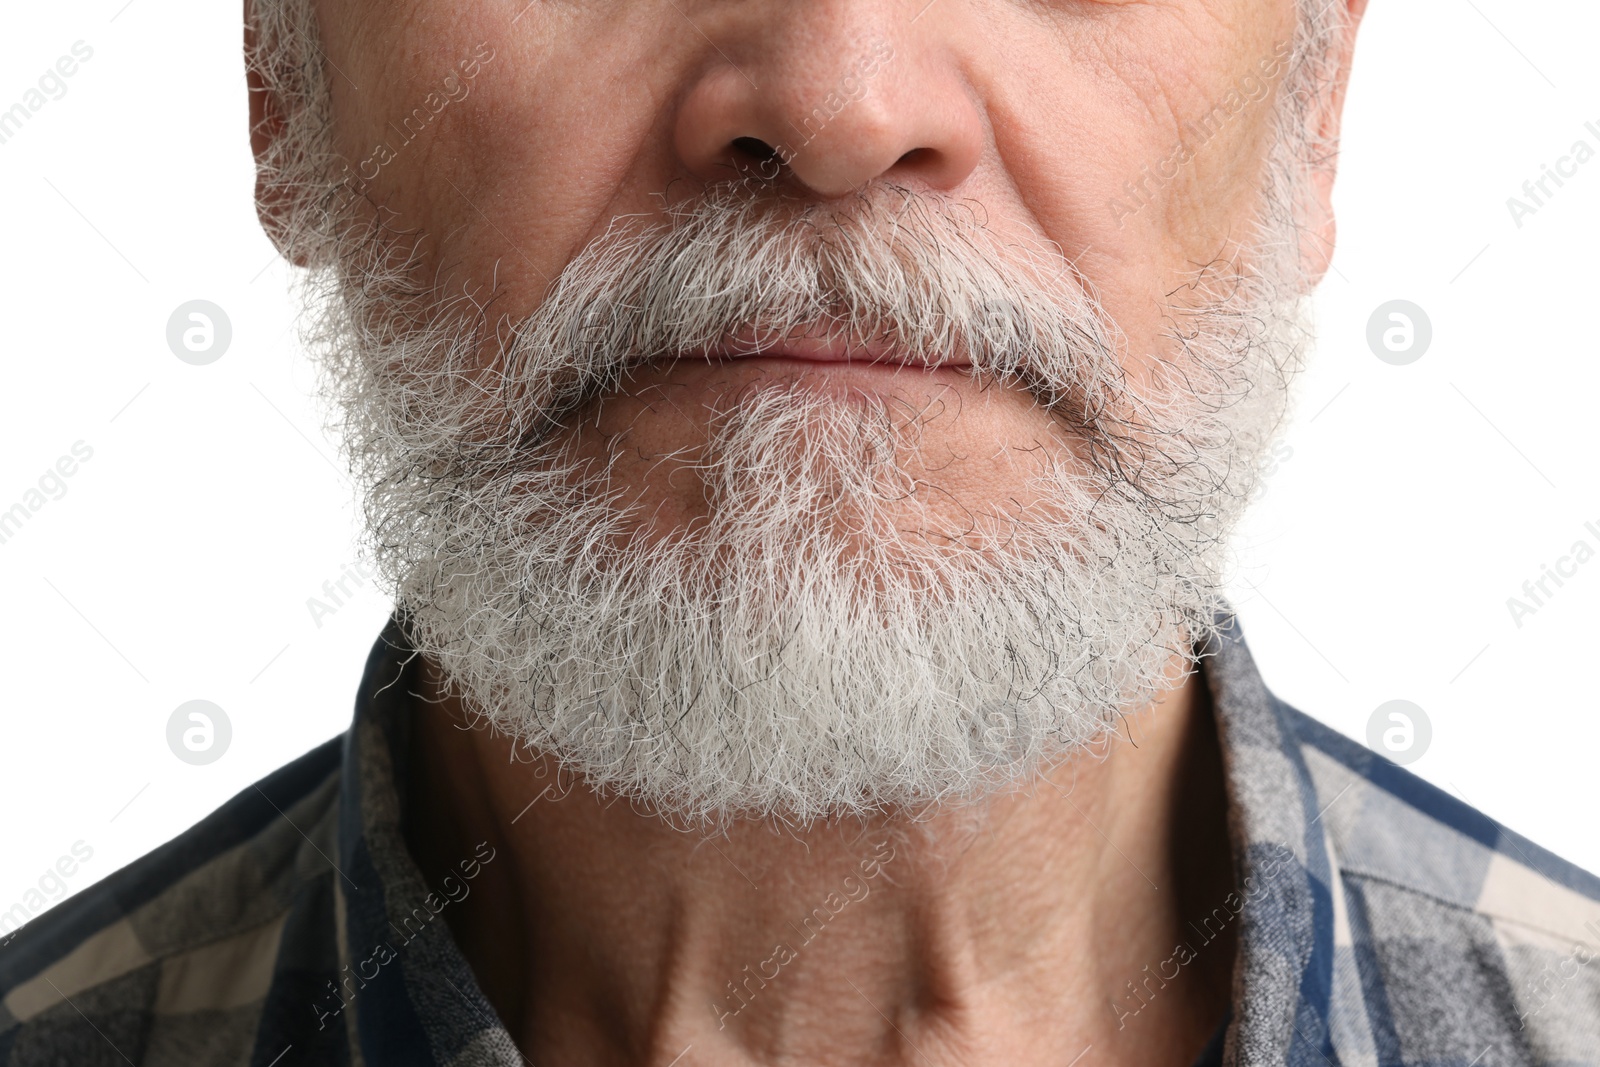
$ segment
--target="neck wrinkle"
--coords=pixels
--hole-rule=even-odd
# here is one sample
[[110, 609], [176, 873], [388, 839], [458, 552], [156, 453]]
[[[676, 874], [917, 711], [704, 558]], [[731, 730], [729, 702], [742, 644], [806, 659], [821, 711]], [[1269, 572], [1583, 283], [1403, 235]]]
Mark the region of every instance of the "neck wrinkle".
[[[1204, 685], [1174, 664], [1173, 684], [1153, 707], [1131, 717], [1106, 754], [1075, 753], [1032, 785], [917, 820], [894, 813], [791, 829], [745, 820], [711, 836], [687, 833], [562, 776], [544, 756], [512, 758], [509, 743], [484, 729], [461, 729], [465, 716], [453, 701], [418, 704], [411, 809], [419, 858], [449, 851], [440, 841], [490, 838], [507, 861], [485, 869], [476, 907], [450, 912], [451, 927], [491, 1003], [531, 1060], [668, 1062], [688, 1045], [731, 1062], [840, 1062], [844, 1048], [916, 1061], [982, 1062], [1000, 1048], [1017, 1063], [1094, 1043], [1114, 1062], [1175, 1062], [1198, 1051], [1222, 1017], [1232, 960], [1231, 930], [1172, 981], [1150, 978], [1196, 916], [1207, 914], [1231, 888], [1222, 781]], [[424, 697], [438, 698], [437, 676], [429, 671]]]

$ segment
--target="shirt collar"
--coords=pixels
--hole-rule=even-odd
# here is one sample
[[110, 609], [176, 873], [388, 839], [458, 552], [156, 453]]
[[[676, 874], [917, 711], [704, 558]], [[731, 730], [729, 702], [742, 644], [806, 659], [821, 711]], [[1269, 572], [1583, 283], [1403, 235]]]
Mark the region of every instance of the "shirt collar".
[[[392, 1067], [428, 1067], [458, 1063], [519, 1064], [523, 1059], [484, 995], [442, 916], [460, 890], [428, 885], [405, 843], [402, 794], [420, 660], [406, 637], [402, 616], [394, 617], [372, 649], [358, 695], [355, 720], [345, 740], [339, 833], [340, 862], [355, 884], [339, 883], [340, 962], [364, 982], [345, 1019], [356, 1061]], [[464, 858], [476, 855], [472, 843], [464, 843]]]
[[1210, 691], [1224, 767], [1239, 913], [1238, 948], [1226, 1062], [1244, 1064], [1322, 1062], [1309, 1051], [1331, 1052], [1330, 1021], [1334, 957], [1333, 859], [1321, 820], [1315, 789], [1288, 707], [1268, 691], [1233, 616], [1228, 615], [1203, 650], [1202, 666]]

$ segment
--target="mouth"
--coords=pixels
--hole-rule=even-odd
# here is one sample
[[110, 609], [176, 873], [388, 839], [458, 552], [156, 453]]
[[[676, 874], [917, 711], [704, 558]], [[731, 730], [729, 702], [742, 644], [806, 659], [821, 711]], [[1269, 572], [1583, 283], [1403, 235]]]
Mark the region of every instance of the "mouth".
[[896, 346], [879, 343], [860, 343], [834, 337], [789, 337], [778, 339], [744, 336], [731, 338], [722, 344], [678, 357], [680, 360], [727, 364], [755, 361], [800, 365], [799, 369], [822, 371], [834, 368], [856, 370], [870, 368], [879, 370], [928, 372], [953, 371], [965, 375], [971, 372], [971, 361], [957, 354], [908, 352]]

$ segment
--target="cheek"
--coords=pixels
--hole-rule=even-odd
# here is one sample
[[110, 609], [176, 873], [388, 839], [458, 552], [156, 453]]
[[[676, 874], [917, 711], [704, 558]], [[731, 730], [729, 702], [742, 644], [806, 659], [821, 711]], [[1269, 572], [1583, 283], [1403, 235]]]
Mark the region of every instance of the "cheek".
[[496, 260], [505, 265], [497, 277], [509, 307], [530, 311], [547, 283], [586, 242], [600, 235], [615, 216], [648, 211], [660, 205], [653, 198], [670, 180], [658, 167], [642, 174], [636, 157], [652, 149], [650, 133], [659, 120], [654, 94], [638, 79], [625, 79], [595, 68], [568, 78], [555, 74], [564, 66], [580, 65], [571, 56], [545, 54], [539, 59], [488, 71], [441, 136], [440, 156], [457, 162], [448, 175], [428, 173], [420, 179], [454, 227], [446, 233], [450, 262], [479, 280], [492, 276]]
[[1261, 168], [1272, 130], [1273, 104], [1282, 73], [1252, 101], [1239, 86], [1247, 79], [1259, 86], [1262, 59], [1270, 60], [1295, 29], [1292, 5], [1261, 0], [1205, 4], [1128, 5], [1098, 20], [1062, 19], [1051, 34], [1008, 32], [1020, 49], [1016, 61], [998, 69], [986, 94], [994, 127], [999, 168], [1032, 218], [1087, 274], [1138, 353], [1161, 347], [1162, 301], [1238, 236], [1258, 202]]
[[[528, 7], [512, 25], [518, 4], [461, 16], [438, 0], [429, 0], [401, 29], [343, 34], [335, 27], [329, 56], [361, 86], [359, 93], [334, 74], [335, 127], [341, 152], [352, 166], [371, 160], [361, 175], [370, 199], [383, 206], [390, 228], [423, 235], [417, 276], [438, 279], [441, 288], [498, 293], [498, 308], [516, 316], [531, 310], [568, 259], [615, 216], [652, 210], [673, 175], [668, 140], [653, 133], [662, 127], [663, 102], [673, 99], [676, 57], [663, 51], [661, 42], [679, 39], [640, 17], [625, 18], [607, 8], [579, 16], [543, 4]], [[450, 100], [415, 137], [404, 120], [432, 91]], [[444, 89], [446, 78], [461, 83], [453, 97]]]

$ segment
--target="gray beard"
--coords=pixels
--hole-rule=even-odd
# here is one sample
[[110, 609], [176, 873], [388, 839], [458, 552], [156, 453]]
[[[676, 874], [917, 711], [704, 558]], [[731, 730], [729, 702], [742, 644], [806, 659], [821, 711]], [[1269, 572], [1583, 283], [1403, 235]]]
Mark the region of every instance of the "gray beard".
[[[1168, 683], [1171, 667], [1209, 633], [1220, 603], [1225, 543], [1281, 417], [1302, 341], [1298, 277], [1281, 235], [1265, 234], [1254, 267], [1196, 279], [1201, 306], [1173, 308], [1172, 352], [1137, 394], [1125, 382], [1113, 324], [1056, 259], [999, 242], [959, 208], [899, 189], [843, 208], [782, 211], [749, 189], [717, 188], [659, 223], [616, 229], [589, 245], [493, 359], [483, 357], [487, 321], [472, 308], [418, 305], [372, 243], [346, 249], [320, 331], [366, 496], [374, 559], [395, 590], [412, 638], [472, 713], [600, 790], [624, 796], [676, 821], [768, 816], [789, 820], [961, 801], [1028, 778], [1044, 765], [1096, 740]], [[648, 534], [629, 487], [574, 449], [573, 414], [624, 386], [630, 369], [650, 357], [696, 351], [757, 320], [777, 335], [821, 322], [844, 337], [874, 339], [908, 353], [962, 352], [984, 380], [1028, 391], [1076, 444], [1075, 461], [1038, 464], [1022, 512], [953, 518], [931, 505], [920, 455], [927, 417], [883, 401], [837, 402], [800, 387], [774, 387], [729, 396], [710, 420], [705, 445], [680, 461], [711, 503], [705, 522]]]

